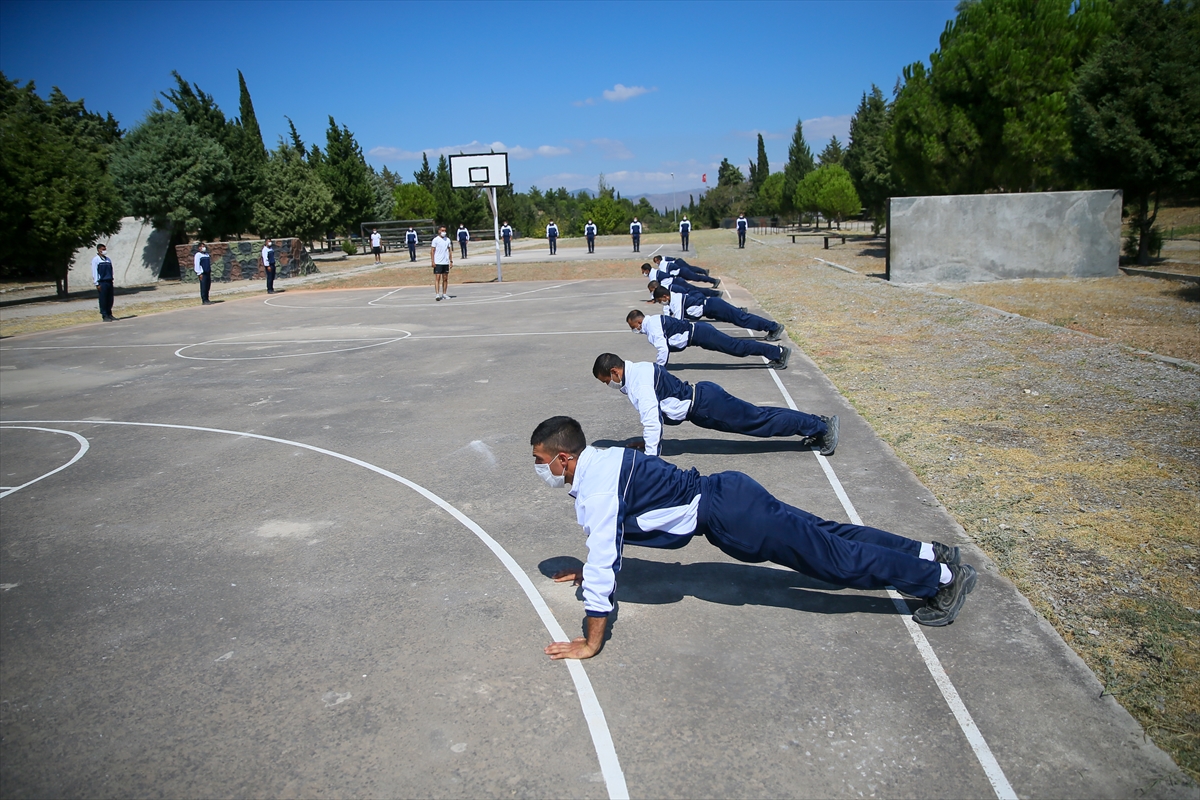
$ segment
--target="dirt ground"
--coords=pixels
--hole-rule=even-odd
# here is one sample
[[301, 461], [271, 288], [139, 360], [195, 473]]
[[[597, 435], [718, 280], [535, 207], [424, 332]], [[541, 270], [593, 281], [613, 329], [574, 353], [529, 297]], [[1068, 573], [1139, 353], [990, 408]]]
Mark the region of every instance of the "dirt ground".
[[[1139, 355], [1145, 350], [1200, 364], [1200, 292], [1186, 284], [1138, 277], [905, 288], [882, 282], [884, 252], [879, 242], [861, 238], [825, 251], [816, 237], [793, 244], [784, 236], [763, 236], [740, 251], [727, 230], [693, 233], [694, 261], [748, 289], [902, 458], [980, 546], [1086, 661], [1104, 685], [1191, 776], [1200, 776], [1200, 372]], [[427, 284], [427, 271], [402, 265], [360, 272], [367, 257], [326, 265], [314, 289]], [[639, 277], [637, 260], [579, 265], [557, 263], [506, 265], [505, 281]], [[27, 324], [57, 327], [95, 321], [95, 310], [5, 321], [0, 332], [11, 336]], [[122, 303], [129, 313], [153, 313], [196, 301], [181, 289], [180, 297], [154, 303]], [[491, 281], [494, 266], [455, 268], [453, 282]], [[995, 313], [988, 305], [1022, 316]]]

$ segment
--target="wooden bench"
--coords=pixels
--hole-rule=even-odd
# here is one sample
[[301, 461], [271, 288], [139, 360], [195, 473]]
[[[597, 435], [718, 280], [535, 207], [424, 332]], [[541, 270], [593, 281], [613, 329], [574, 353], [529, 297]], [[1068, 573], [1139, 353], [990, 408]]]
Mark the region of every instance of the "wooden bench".
[[[823, 236], [824, 244], [823, 249], [829, 249], [829, 243], [831, 238], [836, 238], [840, 239], [843, 246], [846, 242], [846, 236], [842, 235], [832, 234]], [[798, 233], [796, 234], [790, 234], [792, 242], [794, 245], [798, 237], [805, 236], [809, 234]]]

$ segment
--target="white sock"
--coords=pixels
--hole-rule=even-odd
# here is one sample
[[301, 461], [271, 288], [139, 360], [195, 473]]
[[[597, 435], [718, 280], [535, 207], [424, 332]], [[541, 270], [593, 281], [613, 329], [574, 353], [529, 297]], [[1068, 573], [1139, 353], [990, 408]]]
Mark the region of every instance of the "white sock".
[[953, 575], [947, 564], [939, 564], [941, 573], [939, 580], [939, 585], [946, 585], [953, 582]]
[[919, 558], [930, 561], [934, 561], [936, 560], [933, 547], [931, 543], [921, 542], [920, 549]]

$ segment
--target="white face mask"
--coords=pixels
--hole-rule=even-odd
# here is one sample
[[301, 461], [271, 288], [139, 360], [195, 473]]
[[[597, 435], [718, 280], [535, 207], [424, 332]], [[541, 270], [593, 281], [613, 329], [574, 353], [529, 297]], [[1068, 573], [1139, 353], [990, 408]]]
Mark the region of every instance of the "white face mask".
[[623, 392], [624, 388], [620, 380], [614, 379], [610, 376], [610, 380], [607, 384], [609, 387]]
[[534, 467], [536, 472], [546, 485], [553, 489], [563, 488], [565, 485], [565, 471], [563, 475], [554, 475], [551, 470], [549, 463], [543, 464], [536, 464], [535, 462]]

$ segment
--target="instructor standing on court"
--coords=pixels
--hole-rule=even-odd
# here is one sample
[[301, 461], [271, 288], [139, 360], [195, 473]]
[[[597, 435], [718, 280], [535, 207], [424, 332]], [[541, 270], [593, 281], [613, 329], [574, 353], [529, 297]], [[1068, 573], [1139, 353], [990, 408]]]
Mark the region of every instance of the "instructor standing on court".
[[209, 292], [211, 284], [211, 258], [207, 251], [206, 244], [200, 243], [197, 251], [194, 257], [194, 271], [198, 275], [200, 284], [200, 294], [203, 305], [211, 304], [209, 297]]
[[114, 298], [114, 275], [112, 261], [106, 256], [106, 244], [97, 244], [97, 255], [92, 258], [92, 276], [94, 285], [98, 292], [99, 308], [103, 322], [116, 321], [112, 313]]
[[445, 226], [441, 226], [437, 235], [431, 242], [431, 261], [433, 272], [435, 295], [436, 302], [447, 298], [448, 274], [452, 264], [452, 241], [448, 238]]

